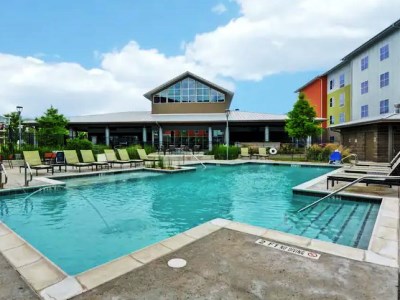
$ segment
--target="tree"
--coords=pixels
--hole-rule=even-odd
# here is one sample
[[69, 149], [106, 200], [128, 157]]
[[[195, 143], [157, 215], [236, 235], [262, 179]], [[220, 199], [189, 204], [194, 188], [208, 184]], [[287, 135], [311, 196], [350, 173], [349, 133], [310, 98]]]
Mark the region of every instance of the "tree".
[[41, 146], [60, 146], [64, 144], [64, 138], [68, 135], [68, 131], [66, 127], [68, 123], [68, 119], [63, 115], [58, 113], [58, 109], [51, 107], [44, 113], [44, 115], [36, 119], [39, 128], [38, 131], [38, 141]]
[[[12, 143], [16, 143], [18, 139], [19, 125], [19, 116], [18, 112], [13, 112], [3, 115], [11, 120], [10, 121], [8, 127], [8, 133], [9, 141]], [[24, 128], [20, 129], [23, 130], [23, 129]]]
[[296, 138], [304, 142], [308, 136], [312, 136], [312, 137], [320, 135], [322, 133], [322, 129], [319, 124], [315, 121], [316, 113], [314, 109], [305, 98], [304, 93], [299, 93], [298, 99], [294, 105], [293, 110], [288, 113], [288, 119], [285, 125], [285, 130], [290, 137]]

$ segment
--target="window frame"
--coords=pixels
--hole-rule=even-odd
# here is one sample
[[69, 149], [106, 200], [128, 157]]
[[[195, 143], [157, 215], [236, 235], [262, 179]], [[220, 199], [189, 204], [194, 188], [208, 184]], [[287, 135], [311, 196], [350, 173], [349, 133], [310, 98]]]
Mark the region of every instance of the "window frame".
[[365, 118], [369, 116], [369, 109], [368, 104], [364, 104], [366, 105], [362, 105], [361, 108], [361, 118]]
[[384, 99], [380, 101], [380, 114], [384, 114], [389, 113], [389, 99]]

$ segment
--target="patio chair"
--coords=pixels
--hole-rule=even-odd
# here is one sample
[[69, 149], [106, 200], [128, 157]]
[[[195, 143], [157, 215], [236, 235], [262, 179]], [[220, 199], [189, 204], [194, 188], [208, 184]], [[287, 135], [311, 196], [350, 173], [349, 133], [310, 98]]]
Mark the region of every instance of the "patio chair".
[[199, 145], [194, 145], [193, 148], [193, 154], [198, 153], [200, 152], [201, 146]]
[[64, 154], [67, 167], [68, 166], [70, 166], [78, 168], [78, 171], [81, 172], [81, 168], [84, 167], [92, 167], [92, 171], [93, 169], [93, 164], [91, 163], [80, 162], [77, 154], [76, 150], [63, 150]]
[[363, 166], [368, 167], [366, 166], [379, 167], [392, 167], [400, 158], [400, 150], [395, 156], [389, 163], [385, 163], [369, 162], [359, 162], [354, 165], [358, 166]]
[[46, 170], [48, 173], [50, 170], [53, 175], [54, 173], [54, 167], [51, 165], [47, 165], [43, 164], [40, 158], [39, 153], [38, 151], [23, 151], [24, 161], [24, 165], [19, 167], [20, 173], [22, 168], [28, 168], [28, 163], [30, 168], [36, 171], [36, 176], [38, 176], [38, 171], [41, 170]]
[[143, 160], [137, 159], [130, 159], [129, 155], [127, 151], [127, 149], [117, 149], [119, 156], [122, 161], [128, 161], [132, 163], [136, 168], [136, 166], [141, 164], [144, 163]]
[[103, 168], [103, 166], [109, 168], [109, 166], [108, 162], [104, 161], [96, 161], [93, 154], [92, 150], [80, 150], [83, 162], [86, 163], [90, 163], [97, 168], [95, 169], [98, 170], [98, 167]]
[[266, 148], [258, 148], [258, 154], [253, 154], [254, 156], [258, 158], [262, 158], [266, 159], [270, 156], [269, 155], [267, 152]]
[[[329, 187], [329, 181], [331, 181], [331, 186], [334, 187], [335, 182], [343, 181], [344, 182], [352, 182], [363, 176], [367, 174], [349, 174], [344, 172], [340, 172], [333, 175], [327, 175], [327, 190]], [[394, 186], [400, 186], [400, 179], [395, 179], [376, 178], [372, 179], [364, 179], [359, 183], [366, 183], [366, 185], [373, 184], [387, 185], [391, 187]], [[387, 172], [375, 173], [375, 175], [390, 176], [400, 176], [400, 160], [398, 160], [394, 166]]]
[[114, 165], [115, 164], [119, 164], [121, 167], [125, 164], [129, 164], [131, 168], [132, 167], [132, 163], [128, 160], [118, 160], [116, 156], [115, 151], [111, 149], [106, 149], [105, 148], [104, 153], [106, 157], [107, 161], [110, 165], [112, 168]]
[[158, 158], [148, 157], [146, 151], [143, 149], [137, 149], [138, 154], [140, 158], [140, 159], [144, 161], [144, 165], [147, 162], [157, 162], [161, 159]]
[[251, 158], [249, 152], [249, 148], [245, 147], [243, 148], [241, 148], [240, 158], [245, 158], [243, 157]]

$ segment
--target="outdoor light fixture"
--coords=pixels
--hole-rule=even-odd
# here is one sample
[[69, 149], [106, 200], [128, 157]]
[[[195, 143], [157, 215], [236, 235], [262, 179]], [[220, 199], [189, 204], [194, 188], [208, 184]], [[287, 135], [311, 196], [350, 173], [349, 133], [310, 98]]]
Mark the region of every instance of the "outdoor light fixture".
[[21, 114], [23, 110], [23, 107], [21, 106], [17, 106], [16, 108], [18, 113], [19, 119], [19, 141], [18, 146], [19, 150], [21, 149], [22, 139], [22, 133], [21, 118]]
[[231, 112], [229, 109], [227, 109], [225, 110], [226, 120], [226, 134], [225, 132], [226, 138], [225, 136], [226, 144], [226, 148], [227, 146], [226, 153], [226, 160], [228, 160], [229, 154], [229, 116]]

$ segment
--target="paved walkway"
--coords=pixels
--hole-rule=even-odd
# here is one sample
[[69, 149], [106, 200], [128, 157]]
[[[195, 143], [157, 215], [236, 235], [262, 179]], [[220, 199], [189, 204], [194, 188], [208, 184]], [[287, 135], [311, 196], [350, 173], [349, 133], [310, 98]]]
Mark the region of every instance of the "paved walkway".
[[[76, 300], [93, 299], [319, 299], [397, 299], [397, 269], [347, 259], [323, 253], [319, 260], [314, 260], [262, 246], [254, 243], [259, 237], [226, 229], [222, 229], [169, 255], [165, 256], [75, 298]], [[187, 260], [187, 266], [181, 269], [172, 269], [167, 266], [167, 261], [172, 258], [182, 258]]]
[[2, 255], [0, 253], [0, 299], [8, 300], [13, 299], [18, 300], [16, 299], [27, 300], [34, 299], [38, 299], [38, 297], [31, 289], [21, 278], [19, 274], [15, 271]]

